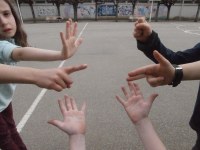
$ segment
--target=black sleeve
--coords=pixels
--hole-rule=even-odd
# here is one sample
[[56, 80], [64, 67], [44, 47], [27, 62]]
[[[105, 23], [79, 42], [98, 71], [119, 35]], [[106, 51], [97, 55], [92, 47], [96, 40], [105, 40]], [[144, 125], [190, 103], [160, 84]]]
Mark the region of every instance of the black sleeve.
[[143, 42], [137, 41], [137, 48], [143, 52], [148, 58], [157, 63], [153, 56], [153, 51], [156, 50], [160, 53], [173, 64], [181, 64], [188, 63], [200, 60], [200, 43], [199, 43], [192, 48], [181, 51], [175, 52], [172, 50], [166, 47], [165, 46], [160, 40], [157, 33], [154, 30], [146, 42]]

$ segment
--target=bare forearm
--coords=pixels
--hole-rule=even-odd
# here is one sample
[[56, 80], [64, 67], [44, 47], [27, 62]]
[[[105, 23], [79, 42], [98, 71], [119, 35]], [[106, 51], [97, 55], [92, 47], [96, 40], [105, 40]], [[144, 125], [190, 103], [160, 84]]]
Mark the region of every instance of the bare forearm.
[[6, 65], [0, 65], [0, 83], [20, 83], [33, 84], [34, 82], [34, 75], [37, 70], [38, 69], [23, 67], [12, 66]]
[[18, 61], [22, 60], [27, 61], [50, 61], [61, 60], [63, 59], [61, 53], [61, 51], [57, 51], [51, 50], [42, 49], [30, 47], [22, 47], [14, 49], [13, 54], [12, 52], [12, 57], [13, 59]]
[[184, 64], [180, 66], [183, 68], [183, 80], [199, 80], [200, 78], [200, 68], [199, 70], [200, 66], [200, 61], [197, 61], [197, 62], [185, 64]]
[[85, 139], [85, 135], [83, 134], [79, 134], [77, 135], [71, 135], [69, 136], [69, 140], [70, 150], [86, 150]]
[[145, 148], [145, 150], [166, 150], [166, 149], [164, 145], [158, 136], [150, 120], [148, 119], [150, 118], [146, 118], [142, 120], [135, 125], [137, 131]]

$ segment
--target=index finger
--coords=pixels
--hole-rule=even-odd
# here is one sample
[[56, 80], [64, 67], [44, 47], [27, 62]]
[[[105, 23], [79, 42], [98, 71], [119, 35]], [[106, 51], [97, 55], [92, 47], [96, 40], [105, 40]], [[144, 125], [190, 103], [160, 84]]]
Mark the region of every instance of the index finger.
[[146, 70], [147, 66], [143, 66], [145, 67], [141, 67], [134, 70], [128, 73], [128, 76], [131, 77], [137, 76], [140, 75], [145, 75], [146, 74]]
[[74, 72], [82, 70], [87, 68], [87, 64], [80, 64], [82, 65], [78, 65], [69, 67], [66, 68], [66, 72], [69, 74], [73, 73]]
[[134, 76], [129, 77], [131, 76], [127, 77], [127, 81], [131, 81], [138, 80], [144, 78], [146, 78], [146, 75], [145, 74], [142, 74]]
[[135, 76], [144, 74], [145, 75], [149, 75], [156, 74], [156, 72], [159, 66], [159, 64], [150, 64], [152, 65], [147, 65], [134, 70], [128, 73], [129, 78], [130, 77], [134, 77]]

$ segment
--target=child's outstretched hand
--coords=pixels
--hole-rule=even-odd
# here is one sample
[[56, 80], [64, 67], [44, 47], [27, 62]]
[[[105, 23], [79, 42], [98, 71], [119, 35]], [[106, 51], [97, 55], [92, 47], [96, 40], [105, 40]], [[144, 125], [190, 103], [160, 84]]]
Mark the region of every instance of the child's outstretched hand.
[[77, 39], [76, 37], [77, 31], [77, 22], [74, 22], [74, 24], [70, 18], [66, 23], [66, 33], [61, 32], [60, 35], [62, 42], [63, 47], [62, 51], [62, 55], [63, 59], [67, 59], [73, 56], [77, 50], [79, 46], [82, 42], [82, 38]]
[[42, 88], [50, 89], [58, 91], [61, 91], [66, 88], [70, 88], [72, 86], [73, 82], [73, 81], [69, 75], [78, 71], [79, 71], [83, 70], [87, 68], [87, 64], [80, 64], [82, 65], [77, 65], [66, 67], [57, 68], [49, 69], [36, 69], [36, 72], [33, 72], [33, 79], [30, 80], [36, 85]]
[[66, 133], [71, 136], [72, 135], [80, 135], [80, 134], [84, 135], [86, 131], [85, 114], [86, 104], [84, 103], [81, 108], [81, 110], [78, 110], [75, 100], [75, 99], [66, 95], [65, 95], [63, 100], [58, 100], [59, 105], [60, 109], [61, 112], [63, 117], [63, 121], [57, 120], [52, 120], [48, 121], [48, 123], [53, 125], [57, 127]]
[[128, 84], [130, 92], [127, 92], [127, 91], [125, 87], [122, 87], [122, 90], [125, 96], [125, 99], [120, 98], [122, 97], [116, 96], [116, 98], [123, 106], [129, 117], [134, 124], [136, 124], [143, 120], [143, 119], [148, 118], [148, 115], [149, 113], [153, 102], [158, 95], [159, 94], [153, 94], [148, 97], [147, 100], [144, 100], [144, 98], [140, 89], [138, 85], [135, 83], [128, 82]]

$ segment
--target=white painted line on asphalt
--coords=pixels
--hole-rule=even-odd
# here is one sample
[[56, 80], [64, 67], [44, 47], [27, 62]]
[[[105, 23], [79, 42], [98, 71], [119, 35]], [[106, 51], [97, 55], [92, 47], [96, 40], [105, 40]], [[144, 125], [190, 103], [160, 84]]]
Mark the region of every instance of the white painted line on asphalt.
[[[178, 25], [177, 23], [176, 27], [177, 29], [183, 31], [184, 33], [191, 34], [200, 35], [200, 30], [190, 30], [186, 29], [186, 26], [184, 25]], [[198, 34], [198, 32], [199, 32], [199, 33]]]
[[[38, 96], [36, 98], [33, 102], [32, 104], [25, 114], [20, 121], [17, 126], [17, 131], [20, 132], [21, 132], [23, 128], [34, 111], [44, 95], [46, 93], [47, 89], [42, 89]], [[79, 34], [77, 38], [78, 40], [80, 37], [83, 33], [83, 32], [88, 24], [87, 22]], [[61, 62], [59, 66], [59, 68], [62, 67], [65, 62], [65, 60]]]

